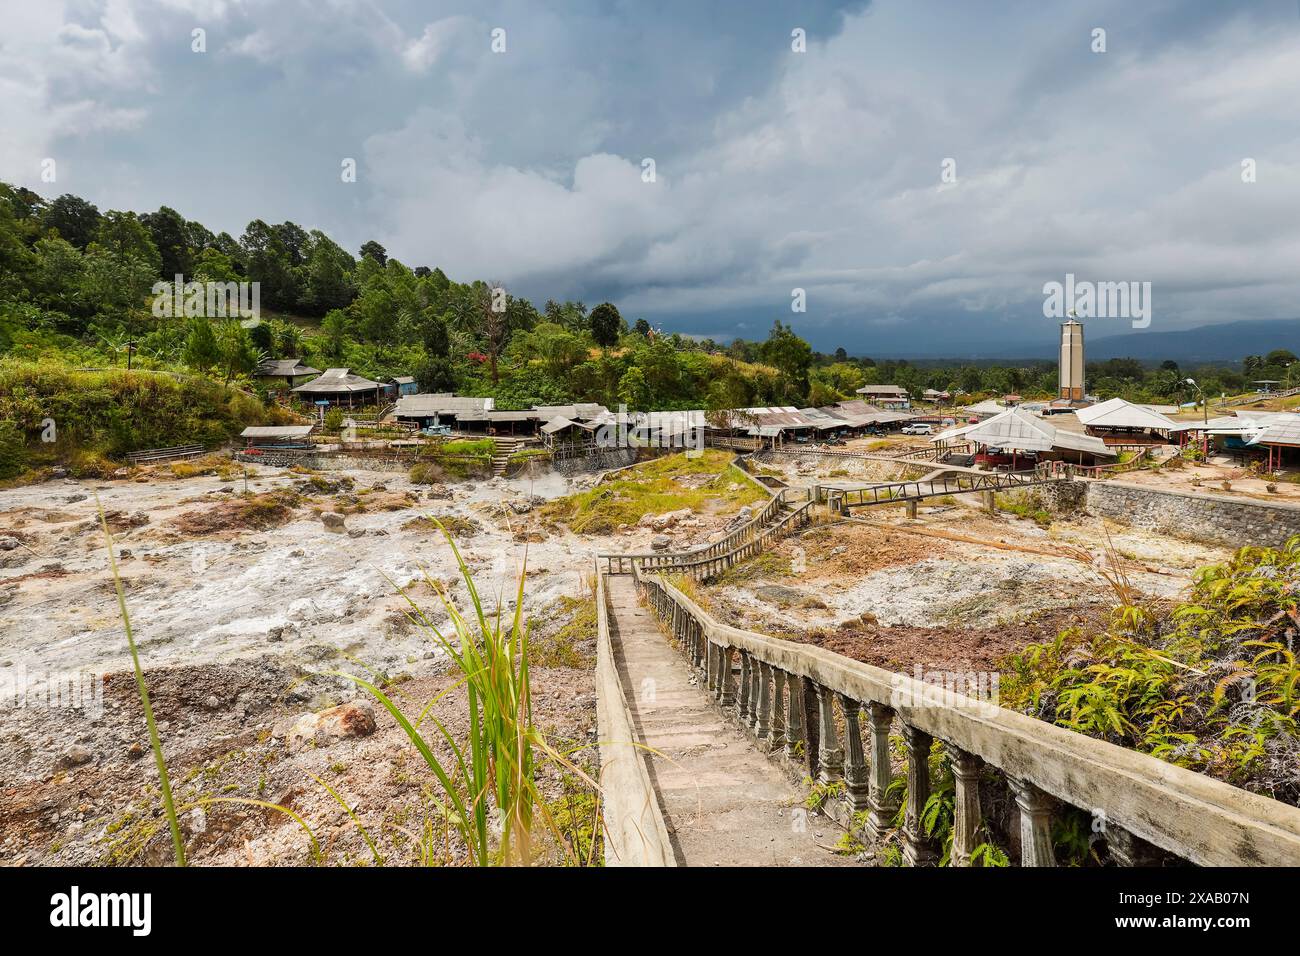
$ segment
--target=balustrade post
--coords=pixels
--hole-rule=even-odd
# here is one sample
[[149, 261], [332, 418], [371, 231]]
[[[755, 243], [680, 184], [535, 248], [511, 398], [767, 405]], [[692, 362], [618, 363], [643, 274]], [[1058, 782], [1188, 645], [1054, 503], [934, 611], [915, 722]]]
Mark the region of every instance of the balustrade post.
[[834, 717], [834, 693], [827, 688], [816, 685], [818, 712], [819, 750], [819, 764], [818, 781], [824, 784], [834, 783], [842, 778], [843, 766], [843, 750], [839, 747]]
[[802, 678], [792, 674], [788, 680], [789, 706], [785, 744], [785, 755], [792, 760], [799, 758], [799, 746], [804, 743], [804, 706], [802, 698]]
[[771, 696], [772, 668], [769, 663], [759, 660], [756, 668], [758, 680], [757, 709], [754, 731], [757, 738], [764, 741], [769, 737], [771, 728]]
[[716, 646], [706, 640], [705, 647], [706, 687], [711, 696], [717, 698], [720, 670], [719, 657]]
[[1056, 865], [1051, 837], [1051, 814], [1053, 802], [1049, 796], [1036, 786], [1028, 781], [1008, 776], [1008, 782], [1014, 794], [1020, 817], [1021, 867], [1051, 867]]
[[845, 738], [846, 749], [844, 771], [847, 801], [851, 811], [855, 813], [869, 809], [869, 796], [868, 771], [861, 736], [860, 718], [861, 704], [854, 698], [840, 694], [840, 701], [846, 723]]
[[742, 649], [739, 653], [740, 659], [740, 681], [737, 714], [742, 727], [748, 729], [748, 723], [752, 713], [752, 682], [751, 678], [752, 664], [751, 658], [748, 652]]
[[805, 746], [805, 763], [808, 776], [814, 780], [818, 778], [820, 767], [820, 720], [818, 704], [818, 685], [808, 677], [802, 677], [800, 697]]
[[981, 762], [978, 757], [953, 745], [947, 745], [955, 784], [955, 800], [952, 849], [950, 855], [950, 867], [970, 867], [973, 852], [977, 844], [977, 835], [981, 820], [981, 812], [979, 788]]
[[930, 792], [929, 758], [932, 741], [930, 734], [904, 723], [904, 738], [908, 753], [907, 795], [903, 830], [904, 846], [904, 858], [911, 866], [922, 866], [933, 865], [937, 859], [934, 841], [925, 831], [921, 817]]
[[722, 656], [721, 679], [721, 690], [719, 698], [719, 705], [725, 708], [733, 706], [735, 702], [735, 694], [732, 676], [731, 661], [731, 648], [727, 646], [720, 646]]
[[786, 673], [778, 667], [772, 667], [773, 684], [771, 728], [769, 752], [778, 752], [786, 745], [785, 695]]

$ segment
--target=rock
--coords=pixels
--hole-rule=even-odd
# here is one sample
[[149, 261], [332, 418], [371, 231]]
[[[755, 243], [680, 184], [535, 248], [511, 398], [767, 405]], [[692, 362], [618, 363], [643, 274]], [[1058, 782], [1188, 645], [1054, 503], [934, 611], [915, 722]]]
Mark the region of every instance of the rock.
[[79, 744], [73, 744], [64, 751], [56, 764], [61, 768], [68, 768], [89, 763], [95, 758], [93, 754], [86, 746]]
[[511, 510], [520, 515], [529, 513], [532, 509], [532, 505], [529, 501], [521, 499], [511, 499], [508, 504]]
[[137, 759], [144, 755], [144, 749], [141, 743], [137, 741], [134, 742], [128, 747], [127, 752], [128, 757], [132, 759]]
[[346, 530], [349, 537], [356, 538], [362, 537], [365, 533], [364, 529], [355, 528]]
[[128, 559], [133, 556], [133, 552], [129, 549], [119, 549], [118, 554], [118, 559]]
[[755, 596], [765, 601], [782, 606], [795, 606], [803, 608], [827, 608], [825, 602], [818, 598], [799, 589], [782, 585], [762, 585], [754, 588]]
[[844, 546], [838, 546], [831, 549], [828, 556], [837, 556], [846, 553], [848, 550], [848, 548]]
[[233, 493], [234, 491], [233, 486], [224, 486], [218, 489], [218, 493]]
[[204, 704], [205, 708], [209, 710], [217, 710], [220, 706], [220, 700], [214, 695], [210, 695], [205, 699]]
[[314, 742], [317, 746], [325, 746], [337, 739], [368, 736], [376, 730], [374, 711], [370, 704], [353, 701], [314, 714], [308, 713], [298, 718], [285, 734], [287, 746], [291, 753], [300, 750], [310, 742]]
[[290, 552], [289, 556], [291, 557], [300, 558], [305, 556], [305, 549], [298, 548]]
[[653, 537], [651, 541], [651, 547], [655, 550], [666, 550], [671, 545], [671, 540], [667, 535], [659, 534]]
[[77, 493], [68, 496], [64, 499], [66, 503], [76, 503], [87, 498], [85, 494]]
[[454, 496], [450, 489], [440, 485], [436, 485], [427, 489], [425, 493], [426, 499], [433, 500], [443, 500], [450, 499]]
[[63, 479], [68, 477], [68, 470], [63, 467], [55, 467], [51, 469], [51, 478], [56, 479]]
[[20, 541], [16, 538], [11, 536], [0, 537], [0, 551], [9, 551], [15, 549], [20, 545]]
[[336, 533], [343, 533], [347, 531], [344, 515], [330, 512], [325, 512], [321, 514], [321, 519], [324, 526], [328, 531]]
[[129, 477], [131, 472], [129, 468], [123, 467], [125, 468], [119, 468], [112, 472], [112, 477], [114, 478], [121, 479]]

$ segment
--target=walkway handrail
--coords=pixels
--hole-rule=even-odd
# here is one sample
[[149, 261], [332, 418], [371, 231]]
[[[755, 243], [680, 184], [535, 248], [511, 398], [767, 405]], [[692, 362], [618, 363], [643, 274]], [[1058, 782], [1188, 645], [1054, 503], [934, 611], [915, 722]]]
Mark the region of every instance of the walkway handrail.
[[[606, 573], [627, 574], [635, 568], [676, 571], [706, 578], [721, 573], [735, 564], [761, 553], [767, 545], [795, 528], [811, 523], [811, 510], [815, 501], [809, 499], [784, 514], [775, 522], [768, 524], [755, 519], [718, 542], [693, 551], [598, 554], [596, 560], [605, 562]], [[769, 517], [780, 510], [771, 506], [782, 501], [779, 494], [759, 514]]]
[[1056, 462], [1042, 462], [1031, 471], [1011, 472], [962, 472], [946, 477], [874, 484], [855, 488], [826, 486], [837, 499], [841, 510], [867, 506], [919, 500], [925, 498], [972, 492], [991, 492], [1065, 480], [1067, 476], [1055, 467]]
[[609, 615], [603, 575], [596, 569], [597, 640], [597, 715], [601, 768], [600, 779], [605, 838], [604, 854], [606, 866], [675, 866], [676, 862], [666, 824], [647, 770], [644, 753], [638, 746], [628, 703], [616, 665], [609, 624]]
[[[900, 673], [895, 673], [816, 647], [777, 639], [720, 623], [659, 574], [644, 573], [634, 565], [632, 573], [659, 617], [667, 623], [690, 663], [700, 671], [716, 702], [773, 752], [806, 763], [808, 776], [824, 784], [841, 784], [847, 810], [866, 814], [866, 831], [875, 838], [891, 827], [898, 808], [890, 791], [890, 731], [897, 720], [907, 749], [907, 799], [902, 836], [905, 860], [912, 864], [933, 863], [938, 850], [920, 822], [930, 789], [929, 760], [933, 740], [942, 741], [951, 757], [956, 785], [952, 865], [969, 866], [979, 830], [981, 765], [999, 770], [1011, 787], [1020, 812], [1021, 865], [1055, 865], [1050, 824], [1057, 800], [1090, 811], [1101, 824], [1112, 857], [1130, 865], [1155, 847], [1200, 865], [1300, 865], [1300, 809], [1177, 766]], [[859, 716], [865, 707], [870, 731], [865, 748]], [[846, 730], [843, 748], [838, 740], [837, 703]], [[733, 655], [740, 657], [740, 686], [735, 685]], [[805, 713], [816, 717], [805, 730]]]

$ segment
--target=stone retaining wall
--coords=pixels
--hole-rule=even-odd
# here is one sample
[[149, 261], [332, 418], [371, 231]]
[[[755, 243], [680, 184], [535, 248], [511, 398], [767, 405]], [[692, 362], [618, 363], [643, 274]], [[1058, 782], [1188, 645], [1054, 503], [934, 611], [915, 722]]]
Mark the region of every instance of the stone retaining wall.
[[1147, 528], [1176, 537], [1232, 547], [1247, 545], [1277, 547], [1294, 535], [1300, 534], [1300, 505], [1223, 495], [1167, 491], [1129, 482], [1097, 480], [1064, 482], [1044, 487], [1053, 489], [1052, 510], [1069, 510], [1069, 503], [1078, 499], [1077, 486], [1083, 486], [1086, 508], [1090, 513], [1138, 528]]

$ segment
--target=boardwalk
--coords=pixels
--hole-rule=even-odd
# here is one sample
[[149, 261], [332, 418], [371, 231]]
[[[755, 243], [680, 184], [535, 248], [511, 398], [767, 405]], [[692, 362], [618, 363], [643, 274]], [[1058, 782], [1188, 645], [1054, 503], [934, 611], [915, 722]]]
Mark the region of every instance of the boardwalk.
[[732, 723], [724, 721], [679, 652], [670, 646], [650, 611], [640, 605], [631, 575], [612, 575], [607, 578], [613, 643], [619, 674], [631, 707], [634, 729], [641, 743], [663, 754], [651, 758], [650, 775], [669, 828], [679, 866], [748, 865], [848, 865], [851, 861], [830, 851], [840, 833], [828, 819], [801, 811], [801, 793]]

